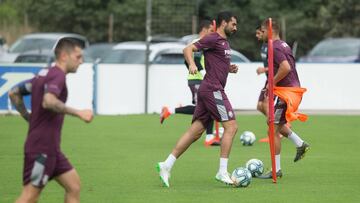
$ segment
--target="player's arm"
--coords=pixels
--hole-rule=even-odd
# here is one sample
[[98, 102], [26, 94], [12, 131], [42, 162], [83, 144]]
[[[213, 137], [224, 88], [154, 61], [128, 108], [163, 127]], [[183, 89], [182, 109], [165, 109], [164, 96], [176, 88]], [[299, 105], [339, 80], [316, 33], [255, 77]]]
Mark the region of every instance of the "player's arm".
[[29, 122], [30, 117], [30, 113], [28, 112], [26, 108], [23, 100], [23, 96], [31, 94], [31, 81], [29, 80], [22, 83], [21, 83], [10, 90], [8, 94], [12, 103], [23, 118], [28, 122]]
[[65, 103], [64, 103], [56, 97], [56, 95], [50, 92], [48, 92], [44, 94], [43, 98], [42, 107], [49, 110], [59, 113], [66, 114], [70, 115], [75, 116], [86, 122], [90, 122], [92, 120], [93, 116], [93, 114], [91, 110], [79, 110], [66, 106]]
[[291, 70], [291, 67], [287, 60], [284, 60], [280, 63], [279, 68], [277, 72], [274, 77], [274, 83], [275, 85], [284, 78], [288, 75]]
[[268, 67], [258, 67], [256, 71], [259, 76], [260, 74], [268, 72]]
[[197, 72], [197, 67], [195, 62], [193, 58], [193, 52], [194, 52], [198, 51], [197, 47], [193, 44], [190, 44], [184, 48], [183, 51], [184, 57], [186, 61], [189, 65], [189, 70], [190, 74], [196, 74]]

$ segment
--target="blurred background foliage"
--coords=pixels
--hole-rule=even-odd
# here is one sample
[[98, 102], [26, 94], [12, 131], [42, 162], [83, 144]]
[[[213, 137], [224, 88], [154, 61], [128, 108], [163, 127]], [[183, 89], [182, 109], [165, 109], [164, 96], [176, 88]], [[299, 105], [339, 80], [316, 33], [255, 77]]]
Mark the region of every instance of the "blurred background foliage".
[[[360, 37], [360, 1], [356, 0], [305, 0], [299, 1], [285, 0], [188, 0], [152, 0], [152, 35], [179, 37], [189, 34], [196, 33], [196, 25], [202, 18], [214, 18], [217, 13], [222, 10], [232, 10], [238, 17], [238, 32], [231, 40], [231, 47], [243, 53], [252, 60], [260, 60], [259, 49], [260, 45], [255, 38], [255, 29], [264, 19], [271, 17], [279, 21], [282, 26], [282, 38], [291, 45], [295, 42], [298, 42], [297, 57], [304, 55], [318, 42], [324, 38], [345, 36]], [[6, 38], [9, 43], [13, 42], [18, 37], [29, 32], [74, 32], [86, 36], [92, 43], [97, 42], [111, 41], [118, 42], [132, 40], [145, 41], [146, 0], [18, 0], [0, 0], [0, 35]], [[113, 28], [109, 29], [111, 23]]]

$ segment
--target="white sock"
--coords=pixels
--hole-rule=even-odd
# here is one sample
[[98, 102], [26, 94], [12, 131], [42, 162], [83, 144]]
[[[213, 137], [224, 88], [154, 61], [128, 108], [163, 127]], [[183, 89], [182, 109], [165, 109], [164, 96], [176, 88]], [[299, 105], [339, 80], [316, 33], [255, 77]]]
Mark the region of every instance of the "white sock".
[[228, 162], [228, 158], [220, 158], [220, 162], [219, 171], [221, 173], [225, 173], [229, 172], [227, 170]]
[[291, 132], [289, 136], [288, 134], [288, 139], [290, 139], [297, 147], [301, 147], [304, 141], [294, 132], [292, 132], [292, 134]]
[[176, 157], [174, 155], [170, 154], [166, 160], [164, 162], [165, 167], [169, 169], [170, 171], [173, 166], [176, 160]]
[[280, 163], [280, 154], [276, 155], [275, 156], [276, 170], [277, 173], [281, 168]]
[[214, 135], [212, 134], [207, 134], [205, 140], [208, 141], [214, 138]]

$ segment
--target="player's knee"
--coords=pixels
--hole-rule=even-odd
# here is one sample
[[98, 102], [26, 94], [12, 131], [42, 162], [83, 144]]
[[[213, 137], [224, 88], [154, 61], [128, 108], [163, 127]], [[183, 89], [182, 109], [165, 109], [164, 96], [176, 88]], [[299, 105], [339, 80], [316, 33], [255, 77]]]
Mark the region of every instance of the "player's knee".
[[232, 135], [230, 136], [235, 136], [236, 133], [238, 129], [238, 126], [236, 122], [232, 122], [230, 126], [229, 124], [226, 129], [225, 127], [225, 131], [229, 132], [226, 134]]
[[197, 140], [202, 136], [203, 131], [199, 132], [196, 132], [193, 137], [195, 142]]
[[79, 195], [81, 190], [81, 186], [80, 181], [77, 181], [71, 184], [65, 189], [67, 193], [73, 194], [75, 195]]
[[233, 135], [235, 135], [236, 134], [238, 130], [238, 126], [236, 122], [234, 122], [232, 129], [233, 127]]
[[260, 101], [257, 105], [257, 110], [261, 112], [263, 112], [263, 107], [261, 102]]

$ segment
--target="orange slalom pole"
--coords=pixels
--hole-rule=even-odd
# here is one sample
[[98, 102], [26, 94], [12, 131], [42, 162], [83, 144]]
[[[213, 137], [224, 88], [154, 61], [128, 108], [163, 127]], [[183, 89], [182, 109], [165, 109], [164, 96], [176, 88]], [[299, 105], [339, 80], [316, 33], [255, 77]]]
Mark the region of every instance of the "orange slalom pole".
[[214, 30], [215, 33], [217, 28], [216, 25], [216, 21], [214, 19], [212, 22]]
[[270, 149], [272, 165], [272, 171], [273, 183], [277, 182], [276, 170], [275, 155], [275, 151], [274, 130], [274, 81], [274, 77], [273, 56], [273, 49], [272, 28], [272, 18], [269, 18], [268, 23], [268, 76], [268, 87], [269, 107], [268, 120], [269, 124], [268, 128]]

